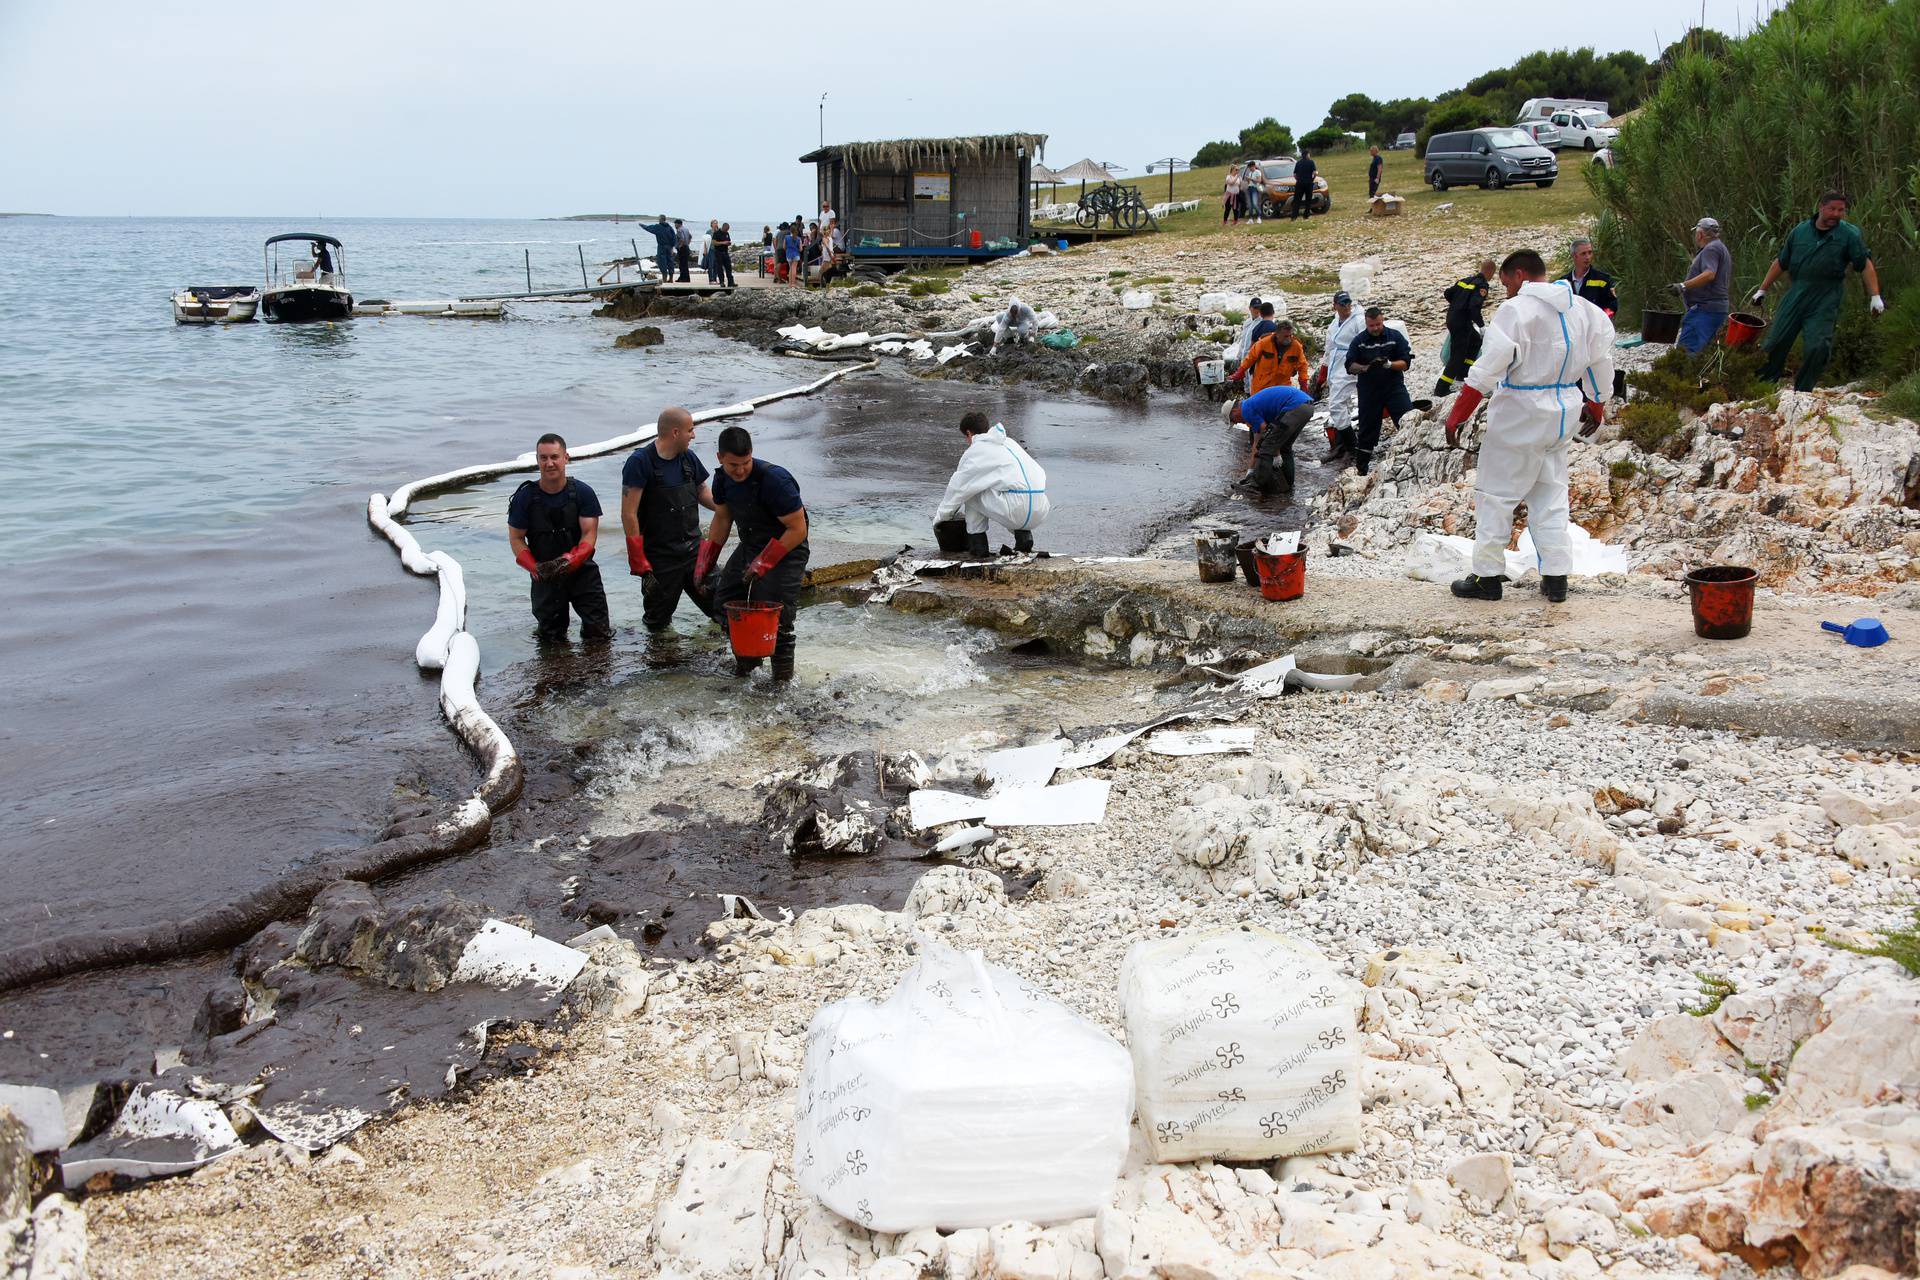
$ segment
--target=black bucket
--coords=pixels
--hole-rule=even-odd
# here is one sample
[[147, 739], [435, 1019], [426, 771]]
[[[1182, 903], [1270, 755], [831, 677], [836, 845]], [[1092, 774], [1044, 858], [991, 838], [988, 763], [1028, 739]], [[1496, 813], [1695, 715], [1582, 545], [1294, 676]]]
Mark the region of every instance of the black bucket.
[[933, 529], [939, 551], [946, 553], [964, 552], [967, 547], [967, 535], [965, 521], [960, 519], [934, 522]]
[[1642, 314], [1641, 336], [1646, 342], [1672, 344], [1678, 340], [1683, 313], [1651, 310], [1645, 310]]

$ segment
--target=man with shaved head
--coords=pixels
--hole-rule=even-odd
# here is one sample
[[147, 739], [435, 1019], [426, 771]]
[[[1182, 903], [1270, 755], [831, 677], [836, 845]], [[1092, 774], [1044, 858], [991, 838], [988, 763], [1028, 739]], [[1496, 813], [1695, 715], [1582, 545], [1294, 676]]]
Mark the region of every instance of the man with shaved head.
[[642, 577], [643, 623], [655, 635], [668, 629], [683, 593], [707, 616], [715, 617], [712, 598], [697, 585], [719, 549], [700, 542], [698, 508], [715, 509], [707, 468], [691, 451], [696, 426], [689, 411], [676, 405], [659, 414], [655, 439], [632, 453], [624, 465], [621, 517], [631, 575]]

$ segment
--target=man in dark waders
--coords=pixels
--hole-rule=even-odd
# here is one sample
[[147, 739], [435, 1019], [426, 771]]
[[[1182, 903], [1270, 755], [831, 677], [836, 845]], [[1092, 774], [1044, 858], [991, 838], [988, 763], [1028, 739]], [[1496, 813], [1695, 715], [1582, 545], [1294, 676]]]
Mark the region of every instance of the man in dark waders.
[[[809, 555], [807, 516], [796, 481], [785, 468], [753, 458], [750, 434], [740, 426], [729, 426], [719, 433], [717, 449], [720, 472], [713, 477], [712, 494], [716, 507], [695, 579], [702, 579], [735, 527], [741, 541], [720, 572], [712, 600], [717, 611], [736, 601], [776, 602], [783, 605], [770, 672], [775, 681], [791, 680], [794, 672], [797, 604]], [[746, 676], [758, 667], [761, 659], [736, 657], [736, 676]]]
[[583, 640], [605, 640], [612, 636], [605, 593], [599, 569], [592, 561], [602, 507], [591, 487], [566, 475], [568, 456], [563, 438], [550, 432], [538, 438], [535, 450], [541, 478], [521, 483], [510, 500], [508, 515], [509, 540], [516, 562], [532, 574], [531, 603], [541, 641], [565, 640], [569, 622], [569, 608], [580, 616]]
[[1884, 310], [1876, 268], [1859, 229], [1844, 219], [1850, 202], [1844, 193], [1833, 191], [1823, 193], [1815, 215], [1793, 228], [1750, 302], [1757, 306], [1763, 302], [1768, 290], [1783, 273], [1791, 276], [1791, 286], [1763, 341], [1769, 357], [1758, 376], [1768, 380], [1780, 380], [1796, 337], [1802, 340], [1802, 359], [1794, 384], [1798, 391], [1812, 391], [1830, 358], [1835, 324], [1849, 267], [1860, 271], [1869, 296], [1869, 311], [1878, 317]]
[[[699, 508], [715, 509], [706, 467], [691, 451], [696, 425], [686, 408], [670, 407], [658, 417], [656, 438], [630, 455], [623, 468], [621, 515], [630, 573], [642, 578], [643, 622], [649, 633], [660, 634], [670, 625], [683, 593], [708, 617], [717, 617], [710, 595], [696, 585], [700, 553]], [[720, 548], [714, 546], [705, 556], [709, 566]]]
[[1434, 396], [1451, 395], [1465, 378], [1481, 350], [1484, 327], [1484, 307], [1496, 269], [1493, 259], [1484, 259], [1475, 273], [1458, 280], [1443, 293], [1447, 306], [1445, 323], [1448, 335], [1448, 359], [1434, 389]]

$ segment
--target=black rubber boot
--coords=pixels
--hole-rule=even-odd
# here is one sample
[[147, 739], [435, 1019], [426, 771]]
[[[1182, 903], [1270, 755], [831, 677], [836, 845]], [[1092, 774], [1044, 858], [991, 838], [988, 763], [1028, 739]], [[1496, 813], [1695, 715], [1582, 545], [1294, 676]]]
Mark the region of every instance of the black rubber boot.
[[1453, 393], [1453, 384], [1445, 376], [1441, 376], [1436, 382], [1432, 395], [1436, 398], [1442, 398]]
[[1541, 587], [1543, 595], [1550, 603], [1564, 603], [1568, 595], [1568, 575], [1543, 575], [1541, 579]]
[[969, 533], [966, 556], [970, 559], [982, 560], [990, 558], [992, 554], [989, 544], [987, 532], [983, 531], [978, 533]]
[[1014, 551], [1020, 554], [1029, 553], [1034, 550], [1032, 531], [1023, 529], [1014, 531]]
[[1361, 476], [1368, 476], [1372, 463], [1372, 454], [1356, 451], [1354, 455], [1356, 472]]
[[738, 678], [744, 678], [749, 676], [760, 666], [762, 659], [756, 657], [752, 658], [735, 655], [734, 661], [735, 665], [734, 675]]
[[1450, 589], [1453, 595], [1460, 598], [1496, 601], [1502, 599], [1504, 575], [1482, 576], [1471, 574], [1452, 583]]
[[773, 681], [780, 682], [791, 681], [794, 677], [795, 662], [794, 655], [790, 653], [784, 655], [776, 653], [771, 660], [770, 669], [770, 676]]
[[1351, 455], [1354, 449], [1356, 435], [1353, 429], [1344, 429], [1336, 432], [1332, 451], [1327, 456], [1327, 460], [1337, 460]]

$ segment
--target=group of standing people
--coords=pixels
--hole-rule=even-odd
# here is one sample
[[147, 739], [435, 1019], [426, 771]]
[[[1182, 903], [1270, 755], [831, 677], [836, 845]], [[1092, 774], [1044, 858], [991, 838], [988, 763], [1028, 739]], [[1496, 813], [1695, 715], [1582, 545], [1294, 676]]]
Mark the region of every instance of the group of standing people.
[[[692, 451], [696, 423], [686, 409], [672, 406], [659, 415], [656, 437], [630, 454], [623, 467], [620, 515], [630, 575], [641, 578], [642, 620], [650, 635], [666, 632], [683, 596], [711, 619], [721, 620], [729, 603], [752, 600], [782, 605], [771, 665], [774, 680], [793, 678], [797, 603], [809, 554], [807, 513], [796, 481], [784, 467], [754, 457], [751, 435], [740, 425], [724, 428], [717, 439], [718, 472], [712, 472]], [[542, 641], [564, 640], [571, 612], [579, 617], [583, 640], [606, 640], [612, 635], [606, 591], [594, 557], [602, 508], [591, 486], [567, 475], [568, 455], [564, 438], [548, 432], [535, 445], [540, 478], [520, 484], [508, 504], [508, 538], [516, 560], [531, 575], [531, 606]], [[762, 659], [735, 657], [735, 675], [746, 676], [759, 666]], [[735, 531], [739, 542], [723, 565], [720, 556]], [[711, 514], [704, 535], [699, 525], [702, 508]]]
[[[1268, 207], [1268, 175], [1259, 160], [1249, 160], [1230, 167], [1223, 187], [1222, 222], [1237, 225], [1244, 219], [1261, 224]], [[1293, 185], [1291, 192], [1275, 210], [1276, 218], [1283, 215], [1290, 219], [1310, 217], [1317, 164], [1302, 146], [1292, 167]], [[1369, 179], [1377, 183], [1377, 171]]]
[[823, 202], [818, 219], [809, 222], [799, 215], [775, 228], [763, 226], [761, 271], [764, 275], [770, 268], [777, 282], [805, 288], [813, 274], [823, 286], [851, 270], [843, 229], [830, 202]]
[[[662, 282], [690, 283], [693, 264], [693, 234], [682, 219], [669, 219], [662, 213], [654, 224], [647, 224], [644, 229], [654, 236], [656, 243], [656, 262]], [[716, 219], [710, 221], [701, 243], [698, 264], [707, 274], [708, 283], [734, 287], [731, 254], [732, 239], [730, 225]]]

